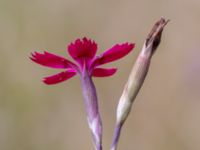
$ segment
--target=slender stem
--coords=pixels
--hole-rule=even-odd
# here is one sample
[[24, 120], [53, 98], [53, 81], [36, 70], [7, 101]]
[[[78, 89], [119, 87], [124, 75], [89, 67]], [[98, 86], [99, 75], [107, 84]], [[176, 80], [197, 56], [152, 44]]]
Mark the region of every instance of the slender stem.
[[96, 150], [102, 150], [102, 123], [101, 118], [99, 112], [97, 96], [95, 87], [90, 75], [88, 73], [86, 69], [85, 68], [81, 74], [81, 82], [83, 94], [84, 102], [86, 110], [88, 123], [91, 131], [92, 133], [94, 145]]
[[117, 145], [119, 140], [120, 135], [122, 126], [124, 125], [122, 124], [117, 124], [115, 128], [113, 139], [111, 147], [111, 150], [116, 150], [117, 149]]

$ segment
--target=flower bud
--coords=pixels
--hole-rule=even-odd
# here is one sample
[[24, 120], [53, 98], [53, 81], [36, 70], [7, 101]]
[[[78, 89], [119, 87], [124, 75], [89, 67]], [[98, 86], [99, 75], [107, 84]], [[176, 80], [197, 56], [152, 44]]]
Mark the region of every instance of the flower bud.
[[160, 20], [156, 22], [151, 31], [148, 35], [144, 43], [143, 47], [129, 76], [128, 81], [126, 84], [121, 97], [118, 104], [117, 111], [117, 118], [115, 131], [113, 140], [111, 148], [111, 150], [116, 150], [117, 145], [119, 138], [121, 129], [131, 110], [132, 104], [136, 97], [144, 81], [149, 69], [151, 58], [158, 46], [159, 46], [161, 39], [162, 32], [165, 25], [167, 24], [169, 20], [166, 21], [163, 17]]

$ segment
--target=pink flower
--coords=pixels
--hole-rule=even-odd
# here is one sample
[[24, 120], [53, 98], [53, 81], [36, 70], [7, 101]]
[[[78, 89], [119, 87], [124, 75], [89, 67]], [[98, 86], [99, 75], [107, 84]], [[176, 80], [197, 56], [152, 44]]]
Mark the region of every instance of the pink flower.
[[134, 47], [136, 45], [127, 43], [119, 44], [114, 45], [114, 46], [106, 51], [102, 54], [98, 56], [96, 56], [97, 48], [97, 44], [93, 41], [89, 39], [85, 38], [81, 39], [77, 39], [75, 42], [68, 45], [68, 52], [73, 59], [74, 59], [76, 63], [74, 63], [65, 58], [45, 51], [44, 53], [34, 52], [30, 58], [30, 59], [39, 64], [47, 67], [59, 69], [66, 69], [66, 70], [57, 74], [50, 76], [44, 78], [43, 82], [47, 84], [54, 84], [59, 83], [68, 79], [76, 75], [76, 74], [80, 74], [81, 75], [83, 73], [84, 69], [88, 72], [89, 76], [100, 77], [104, 77], [113, 75], [116, 71], [118, 69], [114, 68], [101, 68], [100, 66], [107, 63], [117, 60], [123, 57], [129, 53]]
[[102, 150], [102, 123], [99, 111], [96, 90], [95, 86], [92, 80], [92, 76], [99, 77], [104, 77], [113, 75], [117, 69], [115, 68], [101, 68], [100, 66], [107, 63], [120, 59], [126, 55], [134, 48], [134, 44], [130, 44], [126, 43], [122, 44], [117, 44], [112, 47], [99, 56], [96, 56], [97, 46], [95, 42], [90, 40], [86, 38], [81, 39], [77, 39], [74, 43], [71, 43], [68, 47], [68, 51], [70, 55], [76, 62], [74, 63], [60, 56], [46, 52], [42, 53], [34, 52], [32, 55], [31, 60], [41, 65], [53, 68], [62, 69], [66, 69], [63, 72], [44, 78], [44, 83], [49, 84], [55, 84], [66, 80], [78, 74], [80, 75], [82, 90], [85, 105], [87, 114], [87, 118], [89, 126], [91, 130], [95, 148], [97, 150]]

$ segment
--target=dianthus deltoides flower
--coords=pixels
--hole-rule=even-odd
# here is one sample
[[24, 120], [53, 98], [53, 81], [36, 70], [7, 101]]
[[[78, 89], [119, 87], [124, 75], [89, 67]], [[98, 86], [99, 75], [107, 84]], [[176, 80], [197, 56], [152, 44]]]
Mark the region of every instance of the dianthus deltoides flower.
[[78, 39], [74, 42], [68, 45], [68, 52], [71, 57], [76, 61], [72, 62], [65, 58], [45, 51], [44, 53], [34, 52], [30, 58], [35, 62], [41, 65], [52, 68], [60, 69], [64, 69], [66, 70], [57, 74], [50, 76], [44, 78], [43, 82], [50, 85], [59, 83], [64, 81], [76, 75], [76, 74], [80, 75], [81, 82], [84, 100], [84, 102], [86, 109], [89, 126], [92, 132], [95, 148], [97, 150], [102, 150], [102, 124], [99, 112], [98, 105], [96, 90], [94, 84], [92, 80], [92, 76], [97, 77], [105, 77], [113, 75], [117, 69], [115, 68], [101, 68], [100, 66], [113, 61], [120, 59], [126, 55], [134, 48], [134, 44], [125, 43], [121, 44], [117, 44], [100, 55], [96, 57], [97, 48], [97, 44], [93, 41], [84, 37], [83, 39]]

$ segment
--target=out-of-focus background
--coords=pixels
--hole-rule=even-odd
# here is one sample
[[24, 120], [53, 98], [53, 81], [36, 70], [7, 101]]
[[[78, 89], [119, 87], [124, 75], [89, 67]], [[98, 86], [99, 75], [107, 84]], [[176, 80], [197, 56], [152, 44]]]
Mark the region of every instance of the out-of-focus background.
[[79, 37], [90, 37], [98, 43], [99, 53], [115, 44], [128, 41], [136, 43], [136, 47], [132, 53], [121, 60], [108, 65], [118, 67], [118, 73], [112, 77], [94, 79], [98, 94], [104, 127], [103, 143], [104, 149], [108, 149], [111, 142], [115, 120], [115, 109], [132, 66], [141, 48], [145, 38], [155, 21], [163, 16], [171, 20], [164, 30], [162, 41], [153, 58], [149, 73], [141, 90], [134, 104], [133, 109], [124, 127], [119, 144], [119, 150], [200, 150], [200, 144], [200, 31], [200, 0], [170, 0], [166, 1], [154, 0], [98, 0], [59, 0], [55, 1], [45, 0], [0, 0], [0, 7], [0, 128], [0, 150], [92, 150], [93, 148], [83, 105], [80, 85], [78, 76], [60, 84], [52, 86], [44, 85], [41, 81], [42, 77], [50, 75], [59, 71], [39, 66], [29, 60], [30, 53], [34, 50], [41, 51], [46, 50], [69, 58], [65, 46]]

